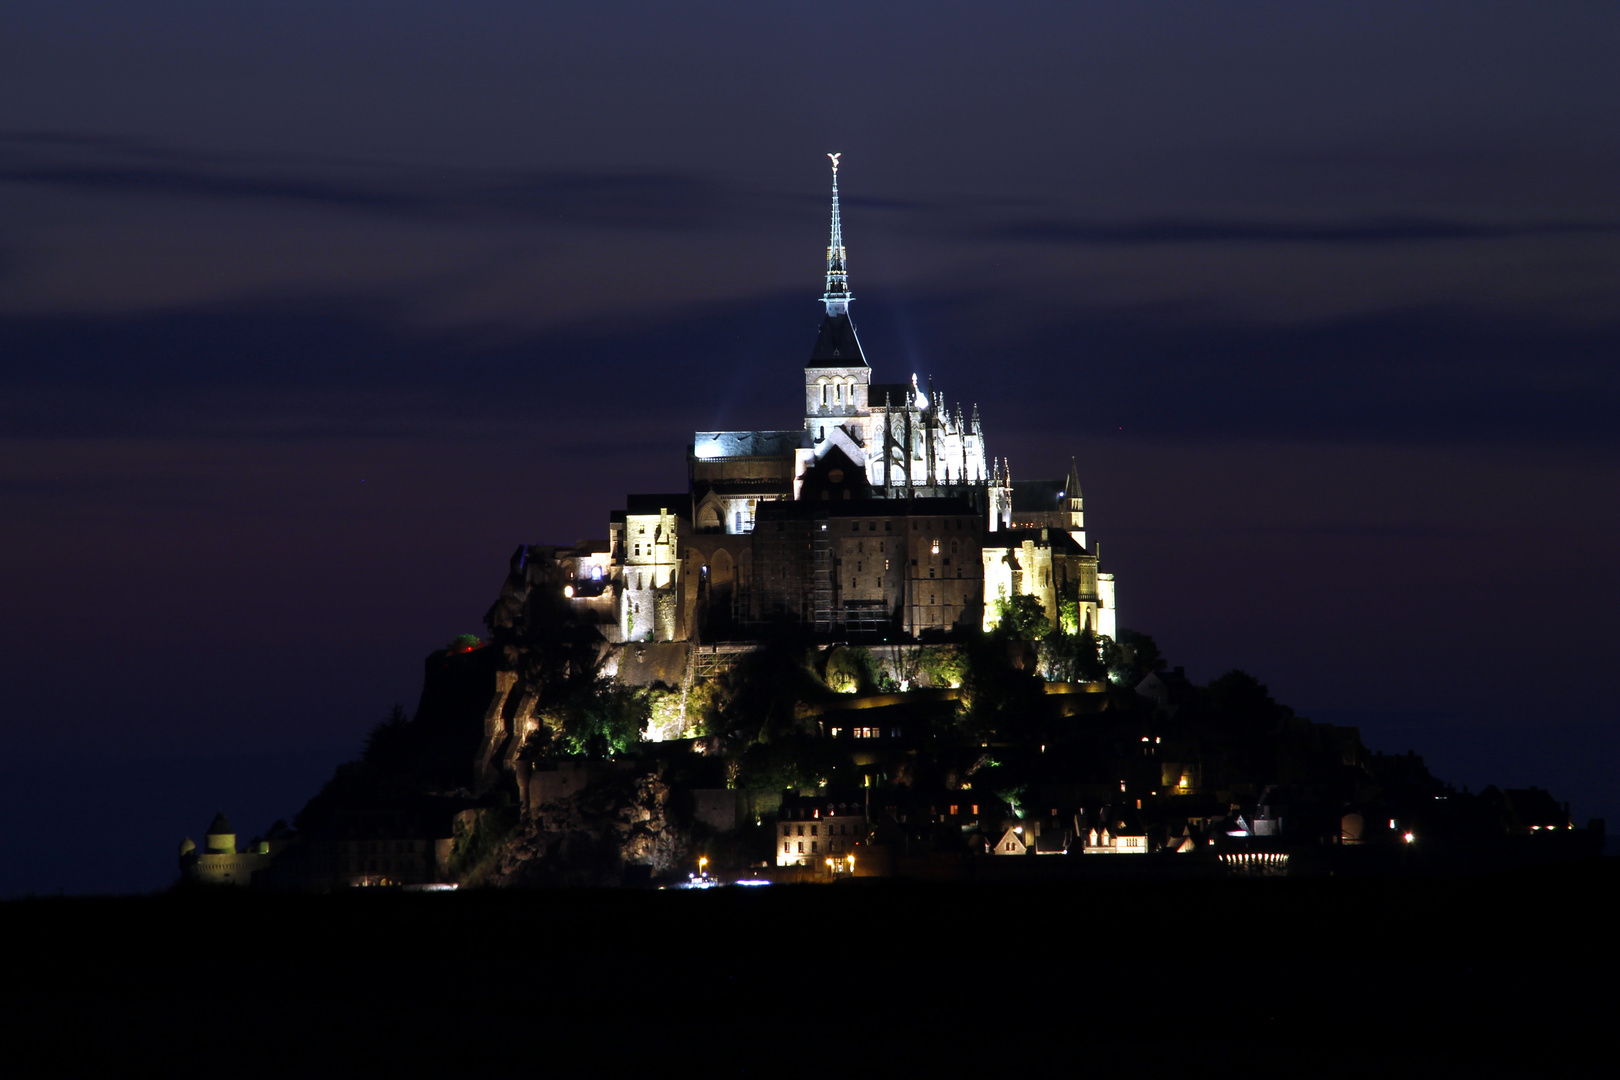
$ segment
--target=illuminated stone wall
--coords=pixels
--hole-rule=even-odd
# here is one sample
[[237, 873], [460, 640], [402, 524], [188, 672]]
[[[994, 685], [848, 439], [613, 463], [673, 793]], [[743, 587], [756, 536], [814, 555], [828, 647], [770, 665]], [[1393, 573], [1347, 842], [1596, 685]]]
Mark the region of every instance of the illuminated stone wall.
[[858, 855], [858, 844], [867, 834], [867, 821], [863, 806], [856, 800], [847, 797], [841, 801], [830, 799], [813, 801], [796, 798], [784, 799], [774, 831], [775, 862], [777, 866], [825, 867], [828, 859], [834, 860], [839, 872], [847, 872], [849, 857]]

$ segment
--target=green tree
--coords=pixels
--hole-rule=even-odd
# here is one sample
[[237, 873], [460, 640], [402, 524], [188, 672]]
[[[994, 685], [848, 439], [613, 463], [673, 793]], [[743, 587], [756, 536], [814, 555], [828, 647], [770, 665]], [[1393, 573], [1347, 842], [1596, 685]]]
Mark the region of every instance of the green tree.
[[1031, 641], [1045, 637], [1051, 629], [1044, 607], [1037, 597], [1027, 594], [1019, 594], [999, 601], [996, 630], [1000, 633], [1018, 640]]
[[815, 648], [799, 627], [774, 627], [757, 649], [745, 655], [722, 677], [726, 701], [719, 713], [720, 730], [741, 733], [747, 743], [765, 742], [797, 732], [814, 732], [815, 724], [802, 722], [800, 704], [825, 702], [837, 698], [814, 671]]
[[999, 631], [968, 641], [963, 650], [966, 666], [961, 699], [963, 723], [969, 738], [983, 740], [997, 735], [1015, 739], [1021, 737], [1046, 710], [1044, 683], [1032, 663], [1024, 666], [1014, 662], [1014, 654], [1029, 649]]
[[560, 740], [562, 750], [570, 755], [606, 758], [626, 751], [640, 741], [647, 728], [651, 713], [650, 695], [644, 689], [627, 686], [612, 678], [604, 676], [574, 690], [554, 713], [561, 723]]
[[1122, 629], [1115, 643], [1104, 637], [1104, 659], [1108, 667], [1110, 680], [1124, 685], [1134, 686], [1151, 673], [1165, 668], [1166, 664], [1154, 639], [1149, 635], [1128, 629]]
[[1061, 633], [1051, 635], [1041, 641], [1041, 659], [1048, 678], [1054, 681], [1071, 682], [1099, 681], [1107, 677], [1108, 670], [1104, 653], [1104, 639], [1099, 639], [1087, 628], [1076, 634]]

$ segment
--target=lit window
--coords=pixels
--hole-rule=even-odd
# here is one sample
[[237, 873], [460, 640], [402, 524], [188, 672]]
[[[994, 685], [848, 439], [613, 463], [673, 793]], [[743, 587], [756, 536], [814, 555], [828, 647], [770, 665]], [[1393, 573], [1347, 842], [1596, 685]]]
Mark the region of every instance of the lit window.
[[804, 845], [803, 841], [799, 841], [797, 847], [797, 854], [804, 854]]

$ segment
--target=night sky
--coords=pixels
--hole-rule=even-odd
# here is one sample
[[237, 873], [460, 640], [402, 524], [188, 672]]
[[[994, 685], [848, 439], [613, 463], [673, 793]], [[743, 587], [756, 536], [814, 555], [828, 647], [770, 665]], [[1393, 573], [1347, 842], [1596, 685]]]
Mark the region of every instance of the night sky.
[[598, 537], [624, 493], [684, 487], [684, 449], [694, 429], [797, 427], [801, 370], [819, 324], [830, 151], [839, 151], [854, 314], [877, 379], [933, 378], [948, 399], [979, 405], [992, 455], [1010, 457], [1014, 478], [1058, 477], [1078, 458], [1091, 534], [1118, 578], [1122, 625], [1146, 631], [1199, 682], [1241, 666], [1307, 717], [1359, 725], [1373, 749], [1417, 752], [1454, 783], [1549, 786], [1576, 814], [1620, 823], [1615, 685], [1620, 593], [1620, 9], [1611, 4], [1510, 5], [838, 4], [431, 5], [73, 3], [7, 11], [0, 29], [0, 657], [0, 894], [154, 889], [173, 879], [175, 845], [225, 808], [244, 838], [293, 813], [395, 702], [414, 708], [425, 654], [481, 624], [516, 545]]

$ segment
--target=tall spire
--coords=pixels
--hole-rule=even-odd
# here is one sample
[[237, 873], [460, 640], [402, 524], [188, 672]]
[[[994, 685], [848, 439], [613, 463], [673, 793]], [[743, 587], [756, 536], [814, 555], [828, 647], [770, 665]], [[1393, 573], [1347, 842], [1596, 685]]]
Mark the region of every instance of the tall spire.
[[828, 315], [845, 315], [852, 297], [848, 291], [846, 257], [842, 236], [837, 176], [841, 153], [828, 153], [832, 167], [832, 203], [830, 239], [827, 251], [826, 290], [823, 298]]
[[845, 249], [843, 245], [837, 181], [837, 172], [841, 154], [829, 154], [833, 170], [833, 196], [830, 240], [827, 249], [826, 290], [823, 297], [825, 312], [807, 368], [866, 368], [866, 362], [849, 313], [849, 303], [852, 298], [848, 290]]

